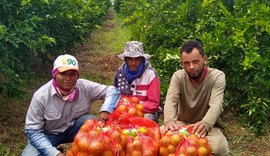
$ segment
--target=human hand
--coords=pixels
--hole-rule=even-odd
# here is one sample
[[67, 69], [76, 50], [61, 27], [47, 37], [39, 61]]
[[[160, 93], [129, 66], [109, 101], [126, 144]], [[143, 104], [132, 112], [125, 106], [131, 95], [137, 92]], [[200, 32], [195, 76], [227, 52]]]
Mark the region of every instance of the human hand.
[[206, 136], [208, 132], [207, 133], [206, 127], [204, 122], [200, 121], [201, 122], [198, 122], [192, 125], [193, 126], [192, 130], [192, 134], [193, 133], [198, 137], [205, 137]]
[[179, 129], [180, 126], [176, 124], [171, 122], [172, 123], [167, 123], [165, 126], [165, 132], [169, 130], [174, 130]]
[[103, 121], [105, 124], [107, 121], [110, 113], [105, 111], [103, 111], [99, 113], [98, 120]]
[[61, 153], [59, 153], [55, 156], [65, 156], [65, 154], [64, 154], [60, 152]]

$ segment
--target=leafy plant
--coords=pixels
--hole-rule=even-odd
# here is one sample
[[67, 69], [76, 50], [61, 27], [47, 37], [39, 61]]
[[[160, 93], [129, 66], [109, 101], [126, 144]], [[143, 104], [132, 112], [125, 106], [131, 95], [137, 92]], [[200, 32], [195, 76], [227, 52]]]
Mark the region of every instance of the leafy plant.
[[95, 27], [103, 22], [111, 4], [110, 0], [94, 0], [90, 1], [78, 0], [64, 0], [60, 1], [48, 0], [41, 0], [43, 1], [34, 0], [10, 1], [4, 0], [0, 2], [0, 52], [0, 77], [1, 75], [0, 83], [1, 93], [9, 95], [17, 95], [19, 87], [20, 87], [23, 80], [31, 80], [34, 74], [31, 67], [36, 65], [41, 62], [42, 64], [51, 63], [51, 60], [57, 55], [64, 53], [74, 53], [72, 50], [76, 43], [84, 41]]

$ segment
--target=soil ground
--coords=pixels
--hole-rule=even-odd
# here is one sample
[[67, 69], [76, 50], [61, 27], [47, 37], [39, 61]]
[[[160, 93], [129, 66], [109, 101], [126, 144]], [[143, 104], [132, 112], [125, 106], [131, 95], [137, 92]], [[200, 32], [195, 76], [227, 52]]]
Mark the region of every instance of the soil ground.
[[[108, 84], [112, 83], [114, 72], [116, 68], [120, 65], [122, 61], [116, 57], [116, 54], [120, 54], [121, 50], [112, 51], [112, 47], [116, 43], [107, 43], [105, 37], [111, 32], [118, 28], [119, 30], [119, 25], [114, 18], [114, 14], [109, 14], [107, 22], [99, 29], [92, 33], [88, 41], [82, 45], [78, 45], [76, 49], [77, 52], [76, 57], [80, 63], [81, 77], [88, 78], [99, 83], [105, 82]], [[24, 134], [24, 123], [27, 110], [33, 92], [50, 78], [49, 73], [47, 77], [39, 78], [39, 80], [26, 89], [28, 95], [22, 100], [0, 98], [0, 155], [7, 156], [16, 156], [21, 154], [27, 140]], [[229, 147], [231, 152], [230, 155], [237, 156], [270, 156], [270, 133], [263, 135], [265, 136], [256, 137], [248, 131], [247, 127], [240, 125], [240, 119], [234, 116], [234, 111], [229, 109], [224, 112], [222, 117], [225, 124], [225, 133], [229, 143]], [[100, 103], [97, 103], [95, 108], [90, 112], [96, 113], [99, 108]], [[120, 36], [115, 36], [114, 42], [120, 42], [116, 38]], [[162, 121], [163, 117], [161, 114], [160, 121]], [[121, 42], [120, 44], [124, 46]]]

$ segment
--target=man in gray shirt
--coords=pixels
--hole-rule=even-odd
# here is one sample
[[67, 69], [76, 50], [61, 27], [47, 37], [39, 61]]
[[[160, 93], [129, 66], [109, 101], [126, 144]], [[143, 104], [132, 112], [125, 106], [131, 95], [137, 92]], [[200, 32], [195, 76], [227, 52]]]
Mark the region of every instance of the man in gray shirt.
[[105, 99], [97, 119], [106, 122], [110, 113], [114, 110], [118, 103], [120, 92], [114, 87], [100, 84], [79, 78], [79, 68], [77, 59], [73, 56], [68, 54], [58, 56], [54, 63], [54, 66], [52, 72], [52, 79], [36, 91], [33, 96], [26, 116], [25, 127], [25, 132], [28, 139], [28, 143], [21, 156], [38, 156], [42, 155], [47, 156], [61, 156], [65, 155], [56, 148], [59, 144], [72, 142], [80, 127], [86, 119], [95, 119], [96, 117], [89, 114], [89, 111], [93, 102], [100, 99]]

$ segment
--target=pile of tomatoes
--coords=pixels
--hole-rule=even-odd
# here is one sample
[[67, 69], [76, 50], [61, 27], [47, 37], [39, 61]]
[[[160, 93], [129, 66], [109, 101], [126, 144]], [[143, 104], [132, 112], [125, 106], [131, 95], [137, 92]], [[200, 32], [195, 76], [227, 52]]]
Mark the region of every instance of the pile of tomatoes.
[[[122, 134], [126, 135], [128, 137], [128, 141], [125, 148], [125, 152], [126, 156], [155, 156], [158, 154], [159, 146], [159, 140], [157, 139], [156, 138], [160, 136], [159, 132], [151, 128], [143, 126], [139, 126], [136, 128], [130, 128], [126, 127], [126, 128], [122, 130]], [[156, 133], [154, 132], [158, 132], [159, 133]]]
[[159, 155], [162, 156], [210, 156], [212, 155], [212, 151], [209, 143], [208, 142], [207, 138], [200, 138], [193, 134], [189, 131], [190, 127], [183, 127], [178, 130], [172, 131], [170, 130], [163, 134], [161, 139], [160, 142], [160, 146]]
[[105, 125], [103, 122], [96, 120], [88, 120], [83, 124], [75, 137], [70, 149], [66, 153], [67, 156], [158, 156], [211, 156], [212, 152], [211, 148], [206, 138], [199, 138], [195, 135], [191, 133], [192, 126], [181, 127], [177, 130], [170, 130], [161, 135], [160, 129], [158, 124], [150, 119], [144, 118], [143, 106], [137, 97], [122, 97], [119, 102], [114, 112], [110, 114], [108, 122]]
[[158, 155], [160, 134], [159, 127], [151, 127], [136, 125], [123, 125], [121, 126], [113, 124], [105, 125], [99, 121], [93, 120], [87, 120], [82, 126], [79, 131], [75, 137], [70, 149], [67, 152], [66, 156], [154, 156]]
[[124, 148], [127, 142], [127, 138], [123, 134], [122, 136], [122, 131], [119, 127], [114, 125], [108, 126], [104, 126], [100, 121], [92, 120], [87, 120], [82, 126], [79, 131], [75, 137], [70, 149], [68, 150], [66, 155], [69, 156], [114, 156], [116, 151], [117, 152], [118, 152], [120, 156], [124, 156]]
[[116, 112], [126, 113], [131, 116], [145, 117], [144, 116], [144, 111], [143, 111], [144, 109], [143, 104], [141, 104], [138, 98], [133, 96], [129, 97], [122, 97], [119, 102], [115, 111]]

